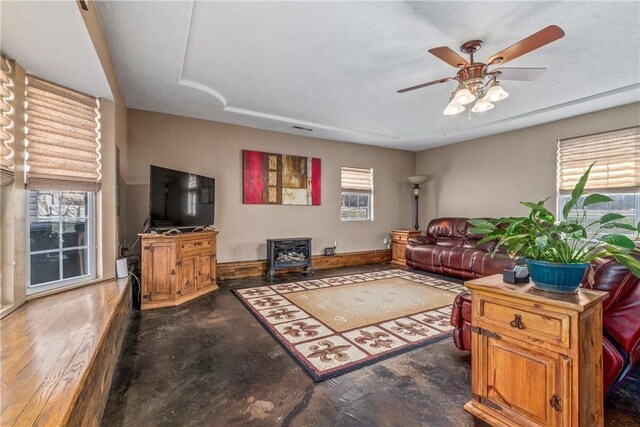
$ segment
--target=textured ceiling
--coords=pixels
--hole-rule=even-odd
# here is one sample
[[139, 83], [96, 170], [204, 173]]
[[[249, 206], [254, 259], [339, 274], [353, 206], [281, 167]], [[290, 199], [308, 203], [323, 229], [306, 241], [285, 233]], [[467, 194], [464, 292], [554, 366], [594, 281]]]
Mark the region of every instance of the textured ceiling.
[[73, 1], [10, 1], [2, 0], [0, 5], [1, 9], [0, 42], [1, 49], [8, 57], [16, 59], [29, 73], [76, 90], [102, 98], [113, 99], [109, 85], [77, 4]]
[[[308, 136], [412, 150], [417, 150], [520, 128], [624, 104], [640, 101], [640, 2], [194, 2], [99, 2], [97, 6], [128, 107], [238, 124]], [[562, 27], [566, 37], [509, 63], [509, 67], [547, 67], [547, 71], [535, 82], [502, 82], [510, 96], [489, 112], [472, 115], [443, 116], [442, 111], [457, 83], [450, 82], [398, 95], [397, 89], [456, 74], [457, 70], [427, 53], [428, 48], [447, 45], [458, 51], [458, 46], [471, 38], [485, 41], [476, 59], [480, 61], [552, 23]], [[293, 124], [314, 129], [310, 132], [292, 129]]]

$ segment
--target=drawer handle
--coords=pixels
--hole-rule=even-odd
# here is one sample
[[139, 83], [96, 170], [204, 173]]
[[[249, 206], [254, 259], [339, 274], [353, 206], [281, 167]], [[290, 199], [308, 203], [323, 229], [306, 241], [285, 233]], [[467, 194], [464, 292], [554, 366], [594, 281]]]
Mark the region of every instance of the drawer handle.
[[521, 330], [526, 328], [525, 327], [522, 321], [521, 315], [517, 314], [516, 313], [514, 320], [510, 322], [511, 327], [521, 329]]
[[556, 411], [560, 411], [561, 410], [560, 403], [560, 399], [557, 394], [554, 394], [550, 400], [549, 402], [551, 407]]

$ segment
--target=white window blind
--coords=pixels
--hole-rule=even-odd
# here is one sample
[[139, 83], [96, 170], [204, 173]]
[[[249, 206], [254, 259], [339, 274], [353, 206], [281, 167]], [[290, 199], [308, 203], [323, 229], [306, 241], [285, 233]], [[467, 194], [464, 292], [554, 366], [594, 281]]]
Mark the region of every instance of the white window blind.
[[640, 126], [592, 135], [560, 140], [558, 152], [558, 187], [561, 194], [570, 192], [576, 184], [581, 176], [592, 163], [596, 162], [592, 169], [586, 188], [592, 190], [636, 191], [640, 185]]
[[341, 187], [343, 191], [369, 192], [370, 194], [373, 190], [373, 171], [369, 168], [364, 168], [342, 167], [341, 170]]
[[14, 131], [15, 97], [13, 90], [13, 72], [11, 64], [4, 55], [0, 55], [0, 185], [6, 185], [12, 183], [14, 179], [15, 162], [14, 159], [14, 143], [15, 135]]
[[97, 98], [48, 82], [32, 76], [27, 76], [26, 85], [26, 107], [25, 126], [27, 178], [27, 187], [31, 189], [90, 191], [97, 191], [100, 186], [101, 175], [100, 152], [100, 125], [99, 102]]

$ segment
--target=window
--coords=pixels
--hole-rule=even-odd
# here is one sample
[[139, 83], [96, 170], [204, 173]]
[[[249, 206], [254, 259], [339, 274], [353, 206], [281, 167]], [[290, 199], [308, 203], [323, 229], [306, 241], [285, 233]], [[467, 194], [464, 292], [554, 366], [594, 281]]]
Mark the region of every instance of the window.
[[31, 294], [87, 281], [96, 277], [95, 198], [101, 182], [100, 161], [100, 119], [98, 99], [28, 75], [25, 82], [25, 178], [28, 191], [27, 202], [27, 251], [29, 258], [27, 264], [27, 293]]
[[[599, 219], [602, 215], [609, 212], [622, 214], [625, 218], [619, 222], [635, 225], [640, 221], [640, 126], [625, 129], [563, 140], [559, 140], [558, 157], [558, 216], [562, 215], [562, 209], [570, 198], [570, 192], [591, 163], [596, 162], [592, 169], [586, 188], [589, 193], [597, 192], [609, 196], [614, 201], [590, 206], [586, 209], [587, 221]], [[630, 233], [627, 229], [613, 229], [603, 230], [607, 232]]]
[[342, 221], [366, 221], [373, 220], [373, 170], [369, 168], [363, 168], [341, 167], [341, 217]]
[[[640, 220], [640, 192], [630, 193], [609, 193], [602, 191], [598, 193], [605, 194], [614, 200], [611, 202], [589, 206], [586, 210], [587, 219], [586, 222], [588, 224], [598, 219], [603, 215], [610, 212], [622, 214], [625, 218], [616, 222], [625, 223], [636, 226]], [[560, 216], [566, 203], [570, 199], [570, 195], [560, 195], [558, 201], [558, 211]], [[611, 233], [630, 234], [634, 234], [630, 231], [625, 229], [616, 228], [612, 228], [601, 231], [607, 234]], [[590, 231], [595, 231], [595, 226], [591, 226]], [[578, 204], [581, 205], [583, 197]]]
[[95, 278], [95, 228], [94, 223], [95, 193], [89, 192], [38, 190], [33, 190], [28, 192], [28, 229], [29, 277], [28, 294], [77, 283]]

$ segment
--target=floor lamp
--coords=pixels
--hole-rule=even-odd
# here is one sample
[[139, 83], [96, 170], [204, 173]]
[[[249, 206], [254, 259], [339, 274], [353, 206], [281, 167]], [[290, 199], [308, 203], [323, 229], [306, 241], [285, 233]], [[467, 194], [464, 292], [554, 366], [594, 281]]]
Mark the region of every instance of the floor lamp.
[[420, 185], [426, 181], [427, 177], [425, 176], [411, 176], [407, 178], [409, 183], [413, 184], [413, 192], [415, 200], [415, 230], [419, 230], [419, 225], [418, 206], [420, 189]]

